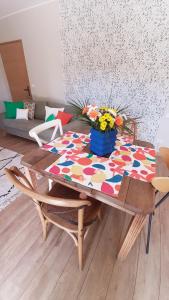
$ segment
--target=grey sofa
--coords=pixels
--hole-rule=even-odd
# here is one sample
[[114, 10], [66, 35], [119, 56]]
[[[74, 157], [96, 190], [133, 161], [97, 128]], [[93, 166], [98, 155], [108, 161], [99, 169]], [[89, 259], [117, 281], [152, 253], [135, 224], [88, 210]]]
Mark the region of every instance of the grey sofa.
[[[34, 120], [27, 120], [5, 119], [4, 117], [4, 113], [0, 113], [0, 128], [4, 129], [7, 133], [21, 137], [32, 140], [32, 139], [29, 135], [29, 131], [36, 126], [44, 122], [45, 118], [45, 105], [52, 107], [64, 107], [64, 111], [73, 114], [73, 110], [71, 106], [60, 103], [45, 102], [37, 101], [35, 107], [35, 116]], [[69, 122], [69, 123], [62, 127], [64, 132], [70, 130], [79, 132], [84, 131], [84, 124], [78, 120], [74, 118]], [[48, 129], [39, 135], [42, 139], [49, 141], [53, 131], [52, 129]]]

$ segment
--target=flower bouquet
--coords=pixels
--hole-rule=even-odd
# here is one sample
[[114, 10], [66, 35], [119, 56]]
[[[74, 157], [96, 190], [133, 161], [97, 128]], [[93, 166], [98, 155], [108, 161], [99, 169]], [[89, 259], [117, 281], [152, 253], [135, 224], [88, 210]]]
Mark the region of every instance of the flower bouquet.
[[90, 150], [94, 153], [100, 156], [106, 155], [112, 152], [114, 149], [117, 133], [119, 131], [126, 131], [130, 134], [134, 134], [129, 126], [128, 126], [131, 121], [125, 113], [126, 107], [122, 108], [118, 107], [119, 108], [109, 107], [99, 107], [95, 105], [90, 105], [87, 101], [78, 103], [77, 101], [71, 101], [70, 103], [74, 108], [75, 113], [78, 117], [81, 120], [91, 127], [91, 132], [90, 130], [91, 135]]

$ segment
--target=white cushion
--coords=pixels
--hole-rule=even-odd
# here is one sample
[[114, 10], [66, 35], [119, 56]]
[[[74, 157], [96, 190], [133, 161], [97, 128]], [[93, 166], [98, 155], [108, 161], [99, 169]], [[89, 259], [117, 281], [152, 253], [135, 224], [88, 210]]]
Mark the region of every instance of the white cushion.
[[45, 122], [49, 116], [52, 115], [52, 114], [56, 117], [59, 111], [63, 112], [64, 110], [64, 108], [56, 108], [45, 106], [45, 112], [46, 110], [45, 118]]
[[16, 113], [16, 119], [23, 119], [28, 120], [28, 109], [21, 109], [17, 108]]

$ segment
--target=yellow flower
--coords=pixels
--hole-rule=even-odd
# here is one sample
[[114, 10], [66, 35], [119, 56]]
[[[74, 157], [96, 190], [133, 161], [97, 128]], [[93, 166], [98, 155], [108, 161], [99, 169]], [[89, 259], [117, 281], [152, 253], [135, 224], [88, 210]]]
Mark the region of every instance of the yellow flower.
[[108, 118], [107, 116], [107, 121], [111, 122], [113, 119], [112, 115], [111, 117], [110, 115]]
[[112, 122], [111, 120], [109, 126], [110, 124], [110, 128], [113, 128], [115, 121], [112, 117]]
[[99, 122], [102, 122], [106, 120], [105, 116], [101, 116], [99, 119]]
[[101, 130], [105, 130], [107, 125], [107, 123], [108, 122], [105, 121], [101, 122], [100, 127]]
[[106, 120], [110, 122], [114, 119], [113, 118], [109, 113], [105, 113], [104, 115], [105, 119]]
[[111, 115], [109, 113], [105, 113], [104, 115], [106, 119]]

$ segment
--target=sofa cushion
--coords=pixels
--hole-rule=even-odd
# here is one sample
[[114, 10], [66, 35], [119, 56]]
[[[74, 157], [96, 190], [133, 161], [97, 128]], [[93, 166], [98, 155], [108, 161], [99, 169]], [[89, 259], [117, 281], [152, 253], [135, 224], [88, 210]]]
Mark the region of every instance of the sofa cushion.
[[35, 102], [30, 101], [28, 102], [24, 101], [24, 108], [27, 109], [28, 109], [28, 118], [32, 120], [33, 118], [34, 120], [35, 110]]
[[57, 108], [61, 108], [65, 107], [64, 103], [58, 102], [52, 102], [48, 101], [47, 104], [49, 107]]
[[73, 115], [66, 112], [63, 112], [59, 111], [56, 117], [56, 119], [60, 119], [62, 124], [62, 126], [63, 126], [70, 122], [73, 117]]
[[2, 102], [4, 103], [5, 109], [5, 118], [8, 119], [15, 119], [16, 117], [16, 112], [17, 108], [23, 109], [24, 107], [24, 103], [21, 101], [17, 102], [6, 101]]
[[28, 120], [28, 109], [21, 109], [17, 108], [16, 113], [16, 118], [17, 120], [20, 119]]
[[55, 115], [54, 114], [50, 114], [52, 115], [49, 115], [45, 121], [46, 122], [48, 122], [56, 119]]
[[35, 116], [34, 114], [35, 119], [42, 120], [44, 121], [45, 119], [45, 106], [47, 105], [47, 101], [36, 101], [35, 106]]
[[71, 105], [67, 104], [65, 104], [57, 102], [47, 102], [48, 106], [51, 107], [56, 107], [57, 108], [64, 107], [64, 112], [69, 113], [74, 115], [74, 109]]
[[63, 112], [64, 111], [64, 107], [60, 107], [60, 108], [53, 107], [45, 106], [45, 113], [46, 111], [45, 116], [45, 121], [46, 121], [48, 117], [52, 114], [56, 117], [57, 116], [59, 111]]
[[46, 105], [50, 107], [59, 108], [64, 107], [64, 112], [66, 112], [74, 115], [74, 109], [71, 105], [67, 104], [64, 104], [60, 102], [43, 101], [36, 101], [35, 108], [35, 117], [36, 119], [45, 120], [45, 107]]
[[29, 130], [42, 123], [42, 121], [41, 120], [33, 119], [35, 120], [30, 120], [14, 119], [3, 119], [3, 123], [4, 127], [9, 128], [13, 128], [24, 131], [28, 132]]

